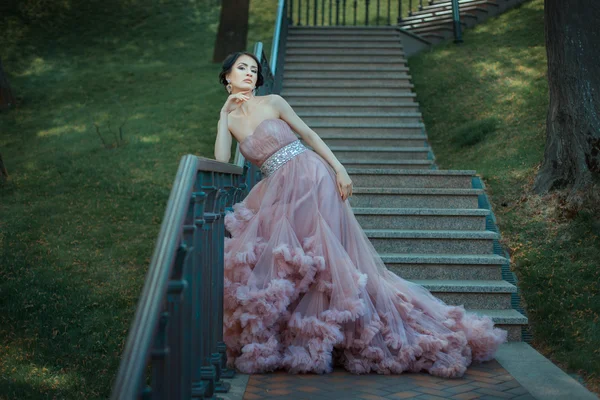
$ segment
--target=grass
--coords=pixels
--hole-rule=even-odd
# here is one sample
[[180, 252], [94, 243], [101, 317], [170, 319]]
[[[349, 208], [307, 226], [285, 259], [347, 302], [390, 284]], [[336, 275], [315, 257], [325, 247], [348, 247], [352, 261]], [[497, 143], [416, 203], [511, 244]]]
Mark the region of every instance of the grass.
[[[14, 18], [0, 19], [0, 27], [5, 33], [0, 54], [14, 91], [21, 101], [18, 109], [0, 115], [0, 148], [12, 179], [0, 188], [0, 399], [98, 399], [108, 397], [180, 156], [187, 152], [211, 157], [218, 114], [227, 94], [216, 79], [221, 66], [210, 62], [218, 22], [219, 2], [206, 0], [141, 2], [93, 1], [85, 2], [87, 14], [65, 13], [66, 18], [28, 25]], [[553, 217], [560, 202], [531, 195], [528, 190], [543, 153], [545, 115], [547, 103], [541, 0], [535, 0], [516, 11], [465, 33], [464, 46], [441, 46], [409, 61], [437, 162], [443, 168], [477, 169], [487, 184], [503, 236], [510, 250], [534, 331], [536, 347], [570, 370], [585, 372], [589, 383], [597, 379], [600, 342], [598, 294], [599, 224], [596, 215], [582, 213], [572, 220]], [[248, 50], [256, 40], [265, 40], [265, 53], [269, 56], [276, 0], [251, 2]], [[122, 124], [123, 142], [117, 131]], [[66, 0], [60, 6], [76, 4]]]
[[[35, 29], [16, 18], [1, 18], [0, 27], [10, 41], [2, 43], [2, 59], [13, 89], [22, 102], [17, 109], [0, 115], [0, 148], [12, 180], [0, 187], [0, 399], [107, 399], [161, 221], [172, 181], [181, 156], [190, 153], [211, 157], [219, 112], [227, 93], [217, 80], [221, 65], [210, 63], [220, 9], [218, 1], [192, 0], [187, 2], [132, 2], [88, 2], [89, 15], [68, 15], [58, 24], [49, 23]], [[251, 50], [255, 40], [272, 37], [274, 17], [275, 0], [252, 4], [247, 48]], [[265, 41], [266, 52], [270, 57], [270, 41]], [[122, 124], [123, 142], [117, 131]], [[95, 125], [106, 143], [105, 148]]]
[[543, 158], [548, 91], [543, 19], [543, 0], [532, 0], [518, 8], [465, 32], [464, 44], [458, 46], [451, 43], [444, 44], [410, 59], [409, 63], [417, 95], [437, 164], [444, 169], [475, 169], [485, 181], [505, 244], [510, 251], [512, 268], [519, 278], [519, 287], [529, 316], [535, 347], [567, 370], [584, 375], [589, 387], [599, 392], [600, 384], [600, 224], [600, 214], [584, 210], [572, 218], [567, 216], [558, 194], [541, 197], [531, 193], [532, 183]]

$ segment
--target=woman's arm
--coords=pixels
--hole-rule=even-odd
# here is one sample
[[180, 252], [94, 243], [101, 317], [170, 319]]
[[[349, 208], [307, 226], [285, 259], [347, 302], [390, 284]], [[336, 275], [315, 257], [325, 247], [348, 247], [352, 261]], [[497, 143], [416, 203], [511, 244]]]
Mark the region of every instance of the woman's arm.
[[301, 137], [317, 153], [328, 162], [335, 171], [338, 172], [345, 169], [326, 144], [295, 112], [285, 99], [276, 94], [272, 94], [273, 99], [272, 102], [273, 107], [279, 112], [280, 118], [286, 121]]
[[228, 113], [222, 111], [220, 114], [220, 118], [218, 124], [218, 130], [216, 139], [214, 152], [215, 160], [222, 162], [228, 163], [231, 155], [232, 136], [228, 128]]

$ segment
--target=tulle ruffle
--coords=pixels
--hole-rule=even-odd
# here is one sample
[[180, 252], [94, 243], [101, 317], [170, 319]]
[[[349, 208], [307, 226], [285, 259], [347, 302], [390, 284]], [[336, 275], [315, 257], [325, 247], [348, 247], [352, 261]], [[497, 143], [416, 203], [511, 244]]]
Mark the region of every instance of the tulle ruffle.
[[232, 237], [225, 240], [224, 340], [227, 346], [228, 365], [246, 373], [258, 373], [284, 369], [292, 373], [328, 373], [337, 364], [356, 374], [375, 372], [383, 374], [425, 371], [441, 377], [461, 377], [472, 361], [489, 361], [500, 344], [506, 341], [506, 332], [494, 327], [491, 319], [466, 312], [463, 306], [448, 306], [420, 286], [404, 280], [387, 270], [355, 219], [347, 202], [342, 202], [336, 191], [334, 172], [315, 154], [308, 151], [296, 157], [253, 189], [244, 201], [234, 205], [233, 211], [226, 214], [225, 224]]

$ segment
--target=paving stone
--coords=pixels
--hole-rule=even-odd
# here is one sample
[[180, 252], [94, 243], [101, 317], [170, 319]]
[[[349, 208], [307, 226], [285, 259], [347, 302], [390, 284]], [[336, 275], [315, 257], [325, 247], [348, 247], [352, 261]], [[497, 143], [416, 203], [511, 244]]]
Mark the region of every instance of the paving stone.
[[452, 396], [451, 399], [462, 400], [468, 400], [477, 399], [481, 397], [481, 394], [474, 392], [465, 392], [467, 393], [462, 393]]
[[488, 388], [478, 388], [476, 392], [501, 398], [512, 398], [513, 396], [512, 394]]
[[412, 391], [402, 391], [400, 392], [394, 393], [387, 396], [388, 399], [408, 399], [423, 395], [421, 394], [423, 393]]
[[303, 374], [297, 375], [278, 372], [272, 374], [250, 375], [244, 398], [252, 400], [261, 398], [272, 399], [300, 400], [365, 399], [436, 399], [440, 398], [462, 400], [522, 397], [525, 399], [530, 398], [528, 392], [496, 362], [473, 364], [462, 378], [442, 378], [425, 373], [406, 373], [399, 375], [383, 375], [377, 374], [355, 375], [337, 367], [331, 374], [320, 375], [314, 374]]
[[516, 397], [514, 397], [513, 400], [537, 400], [530, 394], [526, 394]]
[[473, 385], [467, 384], [464, 385], [451, 387], [444, 390], [446, 392], [454, 394], [458, 394], [475, 390], [479, 388], [479, 387]]
[[504, 392], [509, 393], [515, 395], [515, 396], [520, 395], [529, 394], [527, 390], [521, 386], [519, 386], [512, 389], [507, 390]]

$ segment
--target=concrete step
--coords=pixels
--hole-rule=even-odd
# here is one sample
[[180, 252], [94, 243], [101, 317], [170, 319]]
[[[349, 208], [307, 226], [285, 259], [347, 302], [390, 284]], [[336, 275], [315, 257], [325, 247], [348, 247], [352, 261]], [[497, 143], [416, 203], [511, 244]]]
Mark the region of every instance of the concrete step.
[[389, 67], [391, 65], [403, 65], [407, 64], [406, 58], [395, 56], [382, 56], [378, 57], [370, 56], [359, 57], [351, 55], [345, 56], [332, 56], [332, 57], [324, 55], [318, 56], [295, 56], [287, 56], [285, 60], [286, 63], [291, 63], [298, 66], [305, 67], [317, 64], [317, 65], [326, 64], [338, 64], [342, 62], [348, 67], [353, 67], [356, 69], [360, 69], [366, 64], [373, 66]]
[[[452, 16], [452, 10], [450, 6], [449, 8], [435, 9], [427, 11], [418, 11], [413, 13], [413, 16], [408, 17], [404, 17], [402, 23], [410, 23], [416, 21], [424, 21], [431, 20], [442, 17]], [[460, 7], [461, 12], [470, 12], [476, 14], [481, 17], [485, 17], [489, 16], [489, 11], [483, 4], [491, 2], [485, 1], [475, 2], [480, 4], [473, 4], [466, 6]]]
[[348, 133], [343, 136], [320, 134], [321, 139], [329, 146], [365, 147], [365, 146], [388, 147], [419, 147], [428, 146], [427, 137], [422, 134], [416, 134], [400, 135], [396, 134], [376, 135], [367, 136], [362, 133]]
[[380, 253], [413, 253], [436, 254], [493, 254], [493, 243], [494, 239], [499, 239], [499, 234], [491, 231], [460, 231], [428, 230], [407, 230], [385, 229], [365, 229], [365, 233], [375, 248]]
[[420, 112], [407, 112], [397, 111], [392, 113], [378, 112], [377, 111], [353, 113], [343, 112], [334, 113], [334, 112], [327, 113], [319, 110], [319, 111], [306, 112], [298, 115], [309, 125], [313, 123], [363, 123], [367, 124], [372, 122], [375, 123], [417, 123], [422, 122], [422, 116]]
[[[341, 102], [336, 102], [318, 101], [314, 102], [306, 101], [290, 101], [288, 102], [298, 114], [317, 111], [325, 113], [336, 112], [358, 113], [361, 112], [410, 112], [419, 112], [419, 104], [411, 101], [403, 101], [399, 99], [395, 99], [396, 105], [387, 104], [385, 105], [380, 105], [375, 102], [372, 102], [368, 104], [360, 105], [360, 101], [349, 99], [341, 99]], [[321, 103], [322, 105], [316, 104]]]
[[295, 25], [288, 27], [288, 35], [305, 34], [318, 34], [322, 36], [331, 35], [359, 35], [363, 36], [396, 35], [395, 26], [299, 26]]
[[402, 54], [351, 54], [333, 54], [290, 54], [285, 56], [285, 62], [293, 63], [322, 62], [350, 63], [359, 65], [365, 63], [374, 64], [393, 63], [406, 64], [408, 59]]
[[340, 161], [346, 168], [350, 169], [367, 168], [369, 169], [376, 168], [399, 169], [430, 170], [434, 167], [434, 160], [363, 160], [341, 159]]
[[[426, 13], [450, 9], [452, 8], [452, 1], [440, 1], [442, 2], [437, 2], [431, 5], [424, 6], [422, 11], [418, 11], [421, 13]], [[484, 7], [499, 7], [498, 1], [485, 1], [463, 0], [459, 0], [459, 9], [465, 6], [474, 5], [478, 5]]]
[[517, 287], [505, 281], [499, 280], [411, 280], [411, 281], [424, 287], [430, 291], [434, 296], [451, 305], [462, 305], [467, 309], [511, 310], [511, 294], [517, 292]]
[[320, 49], [326, 49], [333, 50], [346, 49], [350, 51], [362, 49], [400, 50], [401, 52], [403, 50], [403, 46], [399, 39], [395, 39], [390, 40], [374, 41], [373, 40], [367, 41], [359, 41], [355, 42], [347, 41], [333, 41], [330, 39], [326, 41], [288, 40], [286, 44], [286, 50], [299, 49], [311, 49], [315, 50]]
[[375, 125], [375, 123], [370, 124], [352, 123], [327, 123], [315, 122], [311, 124], [311, 128], [320, 135], [342, 136], [349, 134], [361, 133], [366, 135], [373, 134], [399, 134], [423, 134], [423, 130], [424, 128], [422, 123], [395, 123], [379, 124]]
[[363, 160], [367, 161], [409, 159], [413, 160], [420, 159], [430, 159], [432, 156], [431, 147], [425, 147], [365, 147], [361, 148], [354, 146], [331, 146], [330, 149], [338, 158], [344, 159]]
[[296, 85], [292, 86], [285, 86], [282, 88], [281, 95], [286, 96], [295, 95], [312, 96], [335, 93], [335, 95], [345, 94], [349, 95], [361, 93], [366, 95], [379, 94], [392, 94], [406, 92], [410, 92], [412, 88], [412, 84], [398, 85], [390, 85], [386, 87], [377, 87], [374, 85], [370, 87], [360, 86], [356, 86], [352, 87], [348, 86], [336, 86], [332, 84], [325, 86], [319, 86], [319, 87], [307, 85], [306, 87], [300, 87]]
[[360, 79], [342, 79], [334, 81], [328, 79], [310, 78], [316, 82], [312, 82], [308, 80], [296, 81], [285, 81], [284, 80], [282, 90], [301, 89], [305, 89], [318, 90], [323, 88], [328, 90], [330, 92], [333, 90], [343, 91], [345, 89], [350, 89], [355, 91], [361, 89], [375, 89], [379, 90], [389, 88], [394, 91], [401, 90], [408, 90], [414, 88], [411, 83], [399, 81], [390, 81], [373, 79], [365, 81]]
[[467, 311], [480, 315], [485, 315], [490, 317], [493, 321], [496, 327], [506, 330], [508, 334], [508, 342], [515, 342], [522, 341], [522, 327], [528, 325], [528, 318], [514, 309], [497, 310], [491, 309], [468, 309]]
[[350, 80], [355, 79], [369, 82], [373, 80], [394, 80], [409, 81], [412, 79], [410, 75], [404, 72], [396, 71], [370, 71], [358, 70], [350, 72], [347, 74], [341, 74], [339, 70], [326, 70], [292, 71], [284, 71], [284, 83], [298, 79], [317, 79], [321, 80], [326, 79], [333, 79], [337, 81], [339, 79]]
[[387, 268], [404, 279], [430, 279], [453, 280], [501, 280], [502, 276], [501, 269], [503, 264], [507, 262], [506, 258], [496, 255], [434, 254], [382, 254], [380, 255]]
[[440, 209], [418, 208], [354, 208], [353, 210], [356, 217], [363, 229], [390, 229], [413, 230], [449, 230], [482, 231], [486, 229], [485, 217], [490, 214], [490, 210], [480, 209]]
[[362, 72], [367, 73], [376, 73], [380, 72], [397, 73], [409, 73], [409, 68], [405, 65], [395, 65], [388, 63], [379, 66], [362, 63], [360, 70], [357, 70], [355, 66], [350, 66], [346, 63], [340, 65], [333, 63], [312, 64], [309, 66], [301, 66], [294, 64], [285, 63], [284, 68], [284, 74], [294, 71], [301, 72], [322, 72], [327, 71], [335, 73], [339, 76], [339, 72], [344, 71], [350, 71], [354, 73]]
[[379, 169], [356, 169], [352, 168], [347, 170], [352, 179], [355, 187], [360, 187], [364, 188], [368, 187], [375, 188], [379, 187], [394, 188], [439, 188], [468, 189], [472, 188], [472, 178], [477, 171], [471, 170], [440, 170], [422, 171]]
[[342, 47], [329, 48], [327, 47], [305, 48], [287, 48], [285, 54], [286, 62], [290, 57], [299, 56], [322, 55], [330, 57], [343, 56], [365, 57], [372, 56], [376, 58], [388, 56], [393, 57], [407, 57], [402, 49], [403, 48], [374, 48], [370, 47], [356, 47], [352, 48]]
[[[484, 189], [450, 189], [428, 188], [369, 188], [353, 187], [353, 194], [350, 198], [351, 207], [399, 208], [417, 208], [421, 207], [426, 208], [473, 209], [478, 208], [478, 196], [484, 194]], [[344, 166], [348, 163], [340, 160]]]
[[361, 45], [364, 43], [377, 44], [381, 43], [390, 44], [398, 43], [402, 44], [399, 35], [386, 33], [381, 35], [372, 35], [340, 34], [317, 35], [311, 34], [294, 32], [289, 35], [287, 39], [287, 44], [305, 43], [309, 44], [316, 43], [334, 44], [333, 43], [344, 45], [355, 45], [353, 44]]
[[338, 72], [337, 78], [332, 75], [328, 76], [328, 74], [299, 77], [292, 77], [286, 76], [283, 82], [283, 88], [291, 84], [297, 84], [301, 83], [305, 84], [309, 84], [313, 86], [321, 86], [321, 85], [334, 82], [337, 86], [342, 87], [346, 85], [358, 85], [364, 87], [368, 87], [372, 86], [383, 87], [386, 85], [401, 84], [405, 86], [411, 84], [411, 78], [406, 75], [400, 75], [398, 74], [394, 77], [383, 77], [370, 74], [352, 74], [354, 76], [342, 75]]
[[[416, 29], [419, 28], [442, 25], [443, 24], [453, 24], [453, 19], [452, 15], [446, 15], [431, 19], [414, 21], [407, 23], [403, 23], [401, 27], [408, 30], [412, 32]], [[461, 25], [464, 27], [462, 28], [474, 26], [479, 20], [477, 15], [465, 12], [461, 12]]]
[[[398, 104], [410, 102], [415, 100], [416, 94], [412, 92], [398, 92], [391, 94], [371, 93], [373, 94], [363, 93], [357, 93], [353, 94], [334, 91], [333, 92], [308, 95], [297, 94], [291, 93], [284, 96], [290, 105], [294, 107], [299, 104], [303, 105], [333, 103], [359, 106], [361, 104], [380, 104], [384, 102], [391, 104]], [[424, 124], [420, 124], [422, 128]]]

